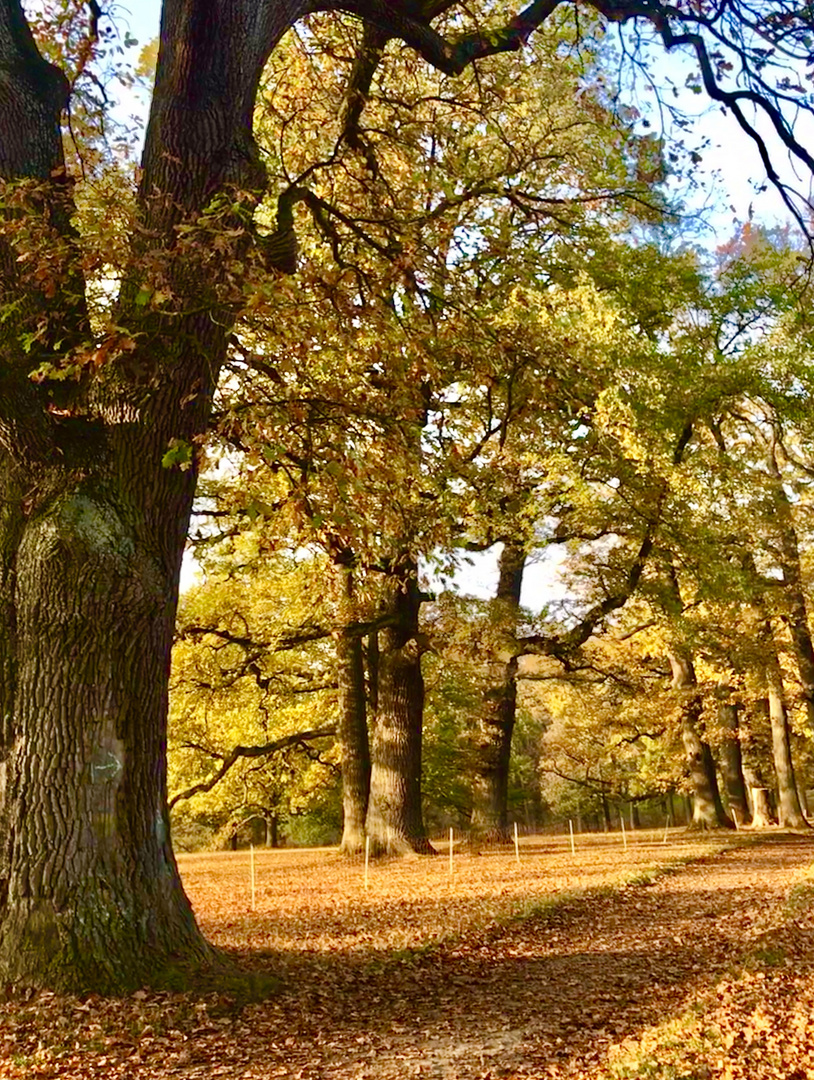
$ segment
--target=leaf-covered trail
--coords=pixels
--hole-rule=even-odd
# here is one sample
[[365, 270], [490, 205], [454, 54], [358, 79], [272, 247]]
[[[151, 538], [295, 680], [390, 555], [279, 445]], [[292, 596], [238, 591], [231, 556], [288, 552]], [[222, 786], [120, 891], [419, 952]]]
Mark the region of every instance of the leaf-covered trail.
[[[311, 908], [295, 877], [270, 878], [264, 901], [289, 905], [288, 937], [259, 954], [261, 929], [274, 930], [269, 908], [256, 914], [247, 910], [243, 889], [245, 864], [209, 859], [224, 886], [217, 894], [210, 880], [189, 878], [207, 930], [252, 965], [285, 972], [286, 983], [277, 997], [236, 1010], [225, 994], [206, 997], [143, 991], [121, 1000], [63, 998], [42, 993], [27, 1001], [11, 998], [0, 1006], [0, 1078], [12, 1080], [143, 1080], [224, 1078], [228, 1080], [393, 1080], [404, 1077], [471, 1080], [493, 1078], [676, 1076], [721, 1080], [814, 1079], [814, 882], [800, 889], [814, 860], [814, 836], [771, 835], [760, 841], [703, 857], [649, 882], [612, 890], [595, 888], [607, 877], [601, 849], [582, 856], [600, 872], [594, 879], [582, 867], [578, 881], [593, 891], [522, 920], [507, 923], [461, 922], [462, 932], [435, 943], [410, 928], [421, 903], [409, 894], [410, 876], [443, 873], [438, 861], [391, 870], [402, 885], [403, 928], [396, 927], [397, 901], [330, 883], [330, 856], [308, 855]], [[689, 1065], [678, 1071], [606, 1072], [607, 1055], [634, 1043], [666, 1016], [680, 1016], [699, 996], [718, 1027]], [[517, 890], [537, 879], [539, 897], [562, 889], [568, 855], [540, 854], [536, 870], [517, 867]], [[447, 897], [450, 910], [480, 884], [483, 899], [490, 861], [473, 859]], [[647, 882], [655, 845], [627, 853]], [[441, 919], [437, 880], [428, 899], [430, 924]], [[422, 949], [393, 947], [409, 931]], [[489, 892], [489, 911], [504, 898]], [[697, 845], [679, 854], [698, 855]]]
[[[278, 1073], [260, 1070], [243, 1075], [283, 1075], [368, 1078], [378, 1080], [407, 1076], [472, 1078], [503, 1075], [540, 1076], [587, 1070], [604, 1058], [608, 1046], [681, 1009], [700, 991], [731, 971], [734, 964], [784, 925], [787, 895], [814, 861], [814, 839], [805, 836], [776, 838], [699, 861], [652, 883], [570, 903], [562, 908], [424, 956], [389, 965], [376, 976], [358, 969], [325, 974], [321, 985], [306, 957], [290, 973], [293, 988], [273, 1005], [281, 1027], [293, 1041], [283, 1045]], [[312, 992], [304, 995], [295, 988], [311, 984]]]

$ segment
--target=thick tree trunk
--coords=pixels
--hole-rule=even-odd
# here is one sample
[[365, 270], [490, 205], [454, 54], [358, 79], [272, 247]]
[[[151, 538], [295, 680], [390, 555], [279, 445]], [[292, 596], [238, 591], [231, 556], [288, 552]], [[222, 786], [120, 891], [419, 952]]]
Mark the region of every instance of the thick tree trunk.
[[418, 623], [421, 600], [415, 563], [406, 557], [387, 577], [387, 610], [393, 617], [393, 625], [379, 632], [378, 713], [373, 731], [371, 784], [366, 828], [373, 854], [434, 853], [424, 828], [421, 801], [421, 754], [424, 699], [424, 684], [421, 669], [421, 642]]
[[[692, 655], [683, 643], [675, 640], [667, 651], [672, 676], [671, 684], [680, 701], [680, 720], [682, 740], [693, 789], [692, 817], [689, 828], [735, 828], [734, 823], [725, 813], [719, 791], [714, 760], [709, 745], [698, 735], [698, 726], [703, 710], [703, 697], [698, 687]], [[672, 561], [668, 556], [665, 575], [666, 597], [663, 603], [666, 614], [672, 617], [679, 615], [683, 609], [679, 583]]]
[[691, 826], [695, 828], [734, 828], [734, 823], [726, 814], [720, 797], [714, 761], [709, 745], [700, 738], [697, 728], [703, 709], [702, 695], [698, 689], [693, 662], [683, 650], [676, 648], [668, 653], [672, 671], [672, 686], [681, 697], [681, 734], [693, 789], [693, 809]]
[[737, 702], [721, 701], [718, 707], [719, 724], [724, 735], [721, 748], [722, 773], [730, 814], [739, 827], [749, 824], [750, 816], [743, 770]]
[[719, 792], [714, 761], [709, 745], [698, 737], [697, 724], [703, 707], [699, 694], [682, 707], [682, 738], [693, 787], [692, 814], [691, 826], [695, 828], [734, 828], [734, 823], [725, 813]]
[[[362, 639], [358, 634], [341, 633], [336, 642], [339, 695], [338, 700], [339, 721], [338, 733], [341, 756], [343, 795], [343, 832], [340, 848], [341, 854], [354, 855], [365, 848], [365, 823], [369, 796], [371, 765], [367, 723], [364, 661]], [[340, 585], [344, 601], [344, 616], [347, 626], [352, 622], [355, 612], [353, 602], [353, 572], [349, 566], [339, 566], [337, 570], [342, 579]]]
[[770, 801], [768, 788], [758, 770], [746, 766], [743, 771], [751, 804], [752, 819], [751, 826], [756, 829], [768, 827], [775, 823]]
[[492, 677], [484, 695], [483, 707], [474, 733], [473, 792], [472, 828], [476, 836], [499, 842], [509, 842], [511, 838], [508, 816], [508, 797], [511, 744], [516, 718], [517, 686], [516, 628], [526, 555], [522, 546], [506, 542], [499, 563], [499, 579], [493, 607], [497, 656], [487, 664], [487, 670]]
[[[91, 328], [62, 152], [60, 117], [69, 90], [66, 78], [40, 58], [18, 0], [0, 4], [0, 181], [35, 181], [28, 203], [10, 213], [5, 199], [0, 207], [0, 447], [4, 453], [0, 534], [0, 981], [72, 991], [113, 991], [177, 978], [181, 969], [226, 967], [200, 935], [183, 891], [170, 844], [166, 803], [166, 719], [170, 653], [182, 557], [195, 483], [195, 441], [203, 432], [243, 282], [229, 279], [250, 241], [246, 222], [264, 185], [264, 172], [251, 132], [252, 107], [264, 61], [299, 9], [294, 0], [260, 8], [254, 0], [166, 0], [155, 92], [147, 136], [130, 264], [114, 319], [101, 338]], [[83, 365], [81, 379], [29, 380], [37, 366], [56, 371], [65, 363]], [[40, 224], [25, 238], [14, 225], [23, 215]], [[172, 448], [181, 450], [180, 468], [163, 460]], [[160, 309], [148, 300], [153, 288], [167, 297]], [[216, 229], [223, 235], [221, 250], [208, 243]]]
[[0, 972], [7, 981], [77, 990], [111, 990], [152, 981], [173, 964], [211, 963], [215, 957], [199, 933], [181, 885], [169, 840], [166, 801], [165, 735], [167, 679], [178, 584], [119, 500], [89, 485], [58, 495], [27, 523], [17, 554], [15, 601], [18, 667], [12, 744], [6, 764], [3, 851], [3, 889], [0, 895]]

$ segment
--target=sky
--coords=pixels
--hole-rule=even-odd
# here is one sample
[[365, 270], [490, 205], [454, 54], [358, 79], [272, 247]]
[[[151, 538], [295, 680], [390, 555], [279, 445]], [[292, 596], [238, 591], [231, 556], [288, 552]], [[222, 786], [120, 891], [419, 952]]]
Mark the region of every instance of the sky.
[[[709, 142], [694, 176], [695, 185], [689, 199], [689, 212], [698, 217], [696, 242], [712, 248], [729, 240], [739, 224], [752, 217], [767, 225], [784, 224], [790, 217], [777, 191], [771, 186], [765, 187], [765, 174], [754, 143], [739, 127], [735, 119], [707, 101], [705, 95], [695, 95], [683, 89], [688, 75], [696, 69], [691, 59], [676, 52], [670, 54], [654, 51], [654, 76], [662, 87], [675, 84], [681, 108], [697, 114], [697, 119], [685, 137], [689, 145]], [[556, 567], [565, 553], [560, 548], [528, 567], [522, 598], [525, 605], [535, 609], [564, 598], [565, 590], [557, 580]], [[158, 35], [161, 0], [130, 0], [116, 6], [116, 21], [122, 31], [128, 29], [142, 47]], [[498, 551], [492, 551], [475, 559], [463, 568], [457, 582], [462, 591], [485, 598], [494, 591]], [[652, 125], [651, 130], [659, 130], [660, 120], [656, 94], [649, 89], [644, 79], [640, 77], [625, 95]], [[795, 180], [781, 148], [769, 138], [775, 164], [784, 179]], [[191, 581], [191, 565], [184, 574], [185, 583]], [[808, 145], [814, 145], [813, 126]]]

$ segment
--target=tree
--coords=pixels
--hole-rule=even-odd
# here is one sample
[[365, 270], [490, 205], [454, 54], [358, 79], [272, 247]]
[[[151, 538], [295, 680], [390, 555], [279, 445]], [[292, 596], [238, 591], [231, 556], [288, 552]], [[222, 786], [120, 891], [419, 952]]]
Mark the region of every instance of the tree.
[[324, 560], [258, 554], [255, 536], [243, 535], [234, 553], [207, 555], [205, 580], [185, 592], [179, 610], [179, 633], [173, 652], [170, 723], [168, 736], [170, 806], [173, 811], [173, 828], [194, 827], [199, 818], [227, 834], [252, 817], [281, 821], [310, 810], [337, 783], [336, 742], [341, 739], [341, 673], [331, 638], [331, 598], [320, 589], [329, 573]]
[[[539, 433], [550, 428], [569, 442], [575, 409], [573, 388], [567, 388], [570, 352], [579, 353], [586, 385], [592, 386], [600, 355], [579, 326], [588, 297], [575, 285], [550, 302], [544, 295], [561, 263], [578, 279], [576, 247], [595, 246], [608, 227], [599, 212], [620, 229], [633, 212], [650, 220], [662, 208], [659, 192], [636, 175], [641, 157], [659, 163], [651, 140], [634, 137], [628, 119], [615, 117], [598, 98], [590, 40], [568, 48], [562, 25], [539, 35], [530, 58], [519, 57], [458, 80], [453, 91], [402, 50], [379, 56], [364, 115], [369, 132], [345, 144], [336, 116], [350, 61], [341, 59], [342, 27], [320, 21], [269, 64], [263, 110], [288, 133], [279, 164], [281, 184], [291, 175], [313, 176], [306, 191], [297, 183], [287, 189], [312, 210], [314, 228], [300, 227], [302, 282], [289, 298], [277, 296], [278, 319], [270, 320], [267, 303], [254, 306], [237, 325], [242, 348], [228, 367], [233, 378], [219, 392], [222, 436], [229, 450], [241, 452], [241, 470], [232, 498], [218, 499], [216, 512], [279, 507], [266, 523], [267, 542], [322, 546], [334, 561], [352, 567], [356, 604], [377, 604], [382, 622], [378, 673], [383, 724], [372, 742], [373, 797], [368, 823], [374, 850], [428, 850], [420, 823], [419, 784], [398, 772], [419, 759], [423, 705], [416, 555], [451, 559], [463, 533], [486, 534], [485, 546], [518, 524], [507, 511], [545, 472]], [[362, 768], [346, 778], [357, 793], [346, 808], [343, 850], [359, 848], [365, 803]], [[364, 760], [361, 694], [356, 693], [353, 729], [361, 737], [343, 740], [343, 760]], [[537, 421], [554, 383], [563, 384], [552, 424]], [[534, 310], [539, 312], [537, 355], [520, 350]], [[390, 662], [392, 649], [417, 653], [409, 664]], [[397, 744], [411, 751], [382, 761], [381, 753]], [[283, 70], [297, 72], [297, 82], [279, 89]], [[402, 691], [392, 694], [387, 683], [399, 668]], [[348, 670], [347, 686], [358, 685], [359, 663]], [[580, 333], [580, 350], [564, 335]], [[414, 607], [397, 602], [412, 592]], [[525, 104], [531, 97], [540, 108], [530, 113]], [[501, 759], [508, 768], [508, 740]], [[352, 633], [347, 646], [361, 647]]]
[[[267, 182], [252, 131], [253, 104], [266, 61], [290, 25], [311, 10], [341, 11], [368, 20], [383, 38], [399, 37], [442, 70], [455, 74], [479, 58], [520, 47], [557, 6], [554, 0], [537, 0], [499, 26], [472, 21], [460, 34], [458, 5], [441, 0], [417, 5], [376, 0], [215, 0], [165, 0], [154, 93], [136, 192], [122, 247], [124, 264], [111, 268], [100, 251], [89, 253], [74, 218], [73, 179], [66, 170], [60, 124], [71, 88], [65, 69], [43, 58], [19, 0], [0, 3], [0, 177], [4, 184], [2, 237], [0, 241], [2, 513], [0, 552], [3, 801], [1, 810], [0, 973], [5, 981], [77, 989], [116, 989], [158, 979], [170, 964], [211, 965], [217, 960], [197, 929], [177, 872], [167, 830], [165, 744], [168, 672], [181, 561], [198, 470], [198, 452], [235, 316], [247, 297], [249, 254], [258, 234], [252, 219]], [[803, 44], [807, 19], [793, 4], [731, 5], [708, 12], [620, 1], [595, 0], [594, 8], [614, 20], [645, 19], [669, 48], [686, 42], [696, 53], [705, 90], [733, 110], [745, 126], [743, 101], [756, 102], [800, 161], [812, 164], [779, 110], [794, 99], [793, 91], [769, 87], [757, 49], [767, 37], [780, 50]], [[747, 70], [748, 86], [725, 90], [719, 82], [706, 33], [721, 35]], [[282, 205], [270, 260], [291, 267], [291, 221]], [[81, 71], [97, 32], [98, 4], [89, 5], [88, 36], [71, 74]], [[120, 287], [112, 305], [97, 282], [105, 275]]]
[[521, 547], [506, 543], [500, 554], [494, 616], [498, 632], [508, 640], [494, 647], [490, 667], [491, 685], [487, 686], [474, 738], [475, 748], [472, 827], [487, 837], [506, 842], [509, 838], [508, 795], [512, 737], [517, 712], [517, 670], [518, 664], [516, 640], [522, 582], [526, 553]]

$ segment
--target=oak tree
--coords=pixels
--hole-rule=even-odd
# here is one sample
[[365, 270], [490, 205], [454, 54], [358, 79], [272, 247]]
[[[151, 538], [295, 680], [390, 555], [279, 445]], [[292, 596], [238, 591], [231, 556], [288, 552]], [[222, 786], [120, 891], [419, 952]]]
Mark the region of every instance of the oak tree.
[[[178, 875], [167, 831], [165, 742], [168, 674], [180, 569], [197, 474], [197, 442], [204, 433], [235, 316], [246, 301], [248, 255], [259, 237], [252, 217], [266, 187], [266, 171], [253, 134], [254, 98], [267, 60], [290, 26], [313, 10], [343, 12], [366, 21], [381, 38], [399, 37], [430, 63], [452, 75], [488, 55], [519, 48], [559, 5], [556, 0], [534, 0], [523, 11], [502, 3], [475, 17], [450, 0], [228, 0], [164, 0], [156, 76], [142, 160], [131, 199], [124, 199], [117, 267], [83, 235], [61, 134], [73, 77], [86, 67], [98, 34], [99, 3], [89, 3], [86, 40], [75, 42], [73, 66], [37, 43], [20, 0], [0, 2], [0, 177], [3, 187], [0, 251], [0, 491], [0, 759], [2, 763], [0, 818], [0, 975], [5, 981], [70, 989], [113, 990], [159, 979], [171, 964], [210, 965], [217, 960], [197, 928]], [[746, 109], [755, 105], [806, 168], [813, 163], [785, 117], [800, 97], [788, 80], [775, 82], [769, 68], [784, 53], [806, 47], [807, 9], [788, 2], [676, 6], [639, 0], [591, 0], [605, 18], [649, 25], [668, 49], [684, 45], [694, 51], [704, 89], [754, 132]], [[290, 221], [282, 205], [269, 263], [291, 269]], [[46, 18], [36, 29], [61, 25]]]

